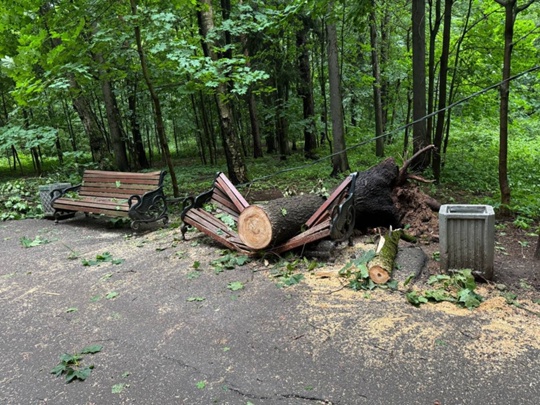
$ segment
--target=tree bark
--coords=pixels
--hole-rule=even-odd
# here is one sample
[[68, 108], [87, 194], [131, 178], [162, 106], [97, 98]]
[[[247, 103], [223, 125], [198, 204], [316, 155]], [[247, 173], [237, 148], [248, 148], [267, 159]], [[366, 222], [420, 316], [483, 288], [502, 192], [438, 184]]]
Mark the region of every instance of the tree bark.
[[238, 233], [242, 241], [250, 248], [256, 250], [260, 250], [277, 246], [300, 233], [304, 224], [317, 210], [324, 202], [323, 198], [314, 194], [308, 194], [292, 197], [272, 200], [263, 205], [252, 205], [246, 208], [240, 215], [238, 221]]
[[[435, 57], [435, 53], [437, 49], [436, 43], [441, 23], [441, 0], [437, 0], [428, 2], [429, 6], [429, 25], [430, 23], [429, 36], [428, 62], [427, 85], [427, 113], [430, 114], [433, 112], [436, 98], [435, 83], [435, 74], [436, 68]], [[431, 116], [426, 119], [426, 132], [430, 138], [433, 131], [433, 116]]]
[[436, 128], [434, 136], [434, 143], [435, 148], [433, 152], [432, 165], [435, 180], [439, 183], [441, 172], [441, 154], [445, 120], [445, 113], [444, 108], [446, 107], [447, 95], [448, 63], [450, 48], [451, 22], [453, 0], [445, 0], [444, 18], [443, 37], [442, 50], [440, 58], [439, 83], [439, 91], [438, 110]]
[[500, 116], [499, 135], [499, 161], [498, 166], [499, 184], [501, 195], [501, 206], [500, 211], [503, 216], [509, 214], [509, 206], [511, 199], [511, 192], [508, 177], [508, 164], [507, 160], [508, 154], [508, 126], [509, 104], [510, 84], [508, 80], [511, 74], [511, 67], [513, 43], [513, 35], [515, 15], [514, 14], [514, 7], [518, 0], [508, 0], [504, 2], [496, 0], [500, 4], [504, 6], [505, 12], [504, 49], [503, 61], [502, 82], [500, 88], [500, 107], [499, 112]]
[[315, 113], [314, 106], [313, 88], [311, 75], [311, 71], [308, 48], [307, 47], [307, 38], [309, 30], [309, 16], [301, 16], [302, 26], [296, 34], [296, 43], [299, 50], [298, 65], [299, 72], [298, 95], [302, 99], [303, 109], [303, 119], [305, 123], [304, 128], [304, 156], [311, 159], [314, 155], [314, 151], [316, 147], [316, 139], [314, 117]]
[[387, 227], [391, 226], [396, 229], [401, 227], [399, 215], [392, 198], [392, 193], [397, 181], [399, 170], [393, 158], [389, 158], [365, 171], [359, 172], [356, 180], [354, 198], [354, 204], [356, 215], [356, 219], [355, 228], [364, 232], [369, 228], [382, 226]]
[[76, 81], [74, 77], [70, 77], [70, 82], [71, 88], [74, 93], [73, 100], [73, 106], [77, 113], [82, 123], [89, 140], [89, 144], [93, 160], [102, 169], [108, 168], [105, 158], [107, 154], [104, 148], [105, 144], [102, 134], [98, 126], [96, 117], [91, 107], [90, 102], [86, 96], [82, 94], [82, 90]]
[[[116, 167], [120, 171], [129, 171], [129, 165], [126, 148], [125, 134], [120, 124], [121, 119], [116, 100], [111, 83], [108, 78], [102, 77], [102, 89], [107, 118]], [[99, 56], [98, 58], [103, 64], [103, 58]], [[102, 71], [103, 77], [106, 73]]]
[[[248, 181], [247, 168], [242, 153], [241, 146], [234, 128], [232, 120], [232, 112], [229, 104], [227, 84], [220, 82], [216, 91], [216, 102], [219, 113], [220, 125], [228, 170], [228, 177], [234, 185]], [[220, 59], [213, 50], [211, 41], [208, 35], [214, 28], [214, 20], [212, 2], [211, 0], [199, 0], [202, 7], [198, 12], [198, 21], [201, 34], [204, 39], [203, 44], [203, 50], [214, 62]]]
[[408, 235], [401, 229], [391, 231], [387, 236], [381, 236], [377, 250], [377, 256], [368, 263], [368, 271], [370, 279], [377, 284], [383, 284], [389, 281], [392, 277], [395, 259], [397, 255], [399, 242], [402, 239], [406, 240], [410, 242], [416, 242], [415, 238]]
[[[413, 85], [413, 120], [415, 123], [413, 126], [413, 151], [416, 152], [426, 146], [430, 143], [430, 139], [426, 129], [426, 123], [424, 119], [426, 112], [426, 96], [425, 53], [425, 0], [412, 0], [412, 51]], [[413, 162], [413, 167], [417, 169], [422, 170], [428, 166], [430, 159], [428, 154], [421, 154], [416, 162]]]
[[375, 0], [371, 0], [370, 23], [370, 31], [371, 53], [372, 69], [374, 81], [373, 82], [373, 94], [374, 102], [376, 147], [375, 152], [377, 157], [381, 157], [384, 156], [384, 139], [382, 135], [384, 131], [383, 124], [383, 113], [381, 79], [378, 51], [379, 50], [378, 39], [376, 15], [376, 7]]
[[[328, 50], [328, 69], [330, 93], [330, 110], [332, 122], [333, 144], [333, 151], [332, 162], [333, 168], [331, 176], [335, 177], [340, 173], [347, 172], [350, 168], [348, 161], [346, 150], [342, 99], [340, 83], [337, 37], [337, 30], [334, 21], [327, 24]], [[328, 5], [329, 12], [333, 11], [334, 1], [330, 1]]]
[[139, 117], [137, 111], [137, 85], [135, 81], [131, 83], [128, 83], [129, 92], [128, 97], [129, 119], [133, 141], [133, 159], [137, 168], [147, 169], [150, 166], [145, 152], [143, 140], [140, 128]]
[[[157, 131], [164, 159], [168, 167], [172, 185], [174, 198], [179, 196], [179, 190], [176, 175], [170, 153], [164, 125], [160, 101], [152, 82], [148, 68], [146, 58], [142, 45], [141, 31], [139, 25], [135, 25], [134, 27], [136, 43], [141, 65], [142, 72], [150, 94], [154, 107], [154, 111]], [[137, 0], [130, 0], [132, 14], [134, 17], [137, 13]]]

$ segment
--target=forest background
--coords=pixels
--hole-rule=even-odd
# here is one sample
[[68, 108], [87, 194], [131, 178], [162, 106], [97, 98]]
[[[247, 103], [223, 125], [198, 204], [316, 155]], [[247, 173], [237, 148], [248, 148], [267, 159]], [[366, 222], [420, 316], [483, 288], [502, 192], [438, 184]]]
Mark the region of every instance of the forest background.
[[329, 188], [350, 171], [363, 170], [389, 155], [404, 159], [431, 143], [438, 149], [415, 160], [414, 168], [435, 181], [428, 190], [449, 202], [459, 200], [492, 204], [500, 214], [511, 215], [516, 226], [536, 232], [536, 222], [540, 216], [540, 114], [540, 2], [533, 0], [433, 0], [365, 1], [334, 0], [252, 1], [234, 0], [116, 1], [94, 0], [4, 0], [0, 1], [0, 148], [4, 154], [0, 162], [0, 214], [3, 220], [39, 215], [33, 200], [38, 185], [58, 181], [78, 182], [84, 168], [133, 171], [159, 167], [169, 171], [167, 193], [178, 198], [209, 187], [215, 170], [224, 170], [234, 183], [263, 188], [296, 188], [309, 190], [321, 184]]

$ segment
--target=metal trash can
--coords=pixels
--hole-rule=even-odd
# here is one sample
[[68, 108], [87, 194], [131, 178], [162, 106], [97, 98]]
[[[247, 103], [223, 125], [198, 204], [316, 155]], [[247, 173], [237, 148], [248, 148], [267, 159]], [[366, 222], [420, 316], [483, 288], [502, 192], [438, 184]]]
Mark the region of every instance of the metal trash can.
[[56, 189], [63, 189], [71, 187], [71, 183], [52, 183], [54, 184], [43, 185], [39, 186], [39, 192], [44, 216], [50, 218], [54, 217], [54, 210], [51, 205], [51, 199], [50, 192]]
[[494, 230], [495, 214], [492, 206], [486, 205], [469, 205], [450, 204], [442, 205], [439, 211], [440, 263], [441, 270], [445, 272], [461, 269], [472, 269], [473, 273], [487, 280], [492, 280], [494, 269]]

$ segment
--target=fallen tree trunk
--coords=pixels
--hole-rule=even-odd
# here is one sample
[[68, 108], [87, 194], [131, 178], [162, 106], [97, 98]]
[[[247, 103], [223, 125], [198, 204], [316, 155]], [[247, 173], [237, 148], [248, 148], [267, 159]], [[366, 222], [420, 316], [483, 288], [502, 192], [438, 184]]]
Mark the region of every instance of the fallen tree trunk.
[[394, 263], [398, 252], [398, 246], [400, 239], [403, 239], [410, 242], [416, 242], [415, 238], [407, 234], [402, 229], [398, 229], [390, 232], [387, 236], [381, 236], [376, 252], [377, 256], [368, 263], [368, 271], [370, 279], [377, 284], [383, 284], [387, 282], [391, 279], [394, 267]]
[[260, 250], [277, 246], [300, 233], [304, 224], [317, 210], [324, 202], [324, 198], [314, 194], [307, 194], [288, 198], [283, 198], [272, 200], [265, 204], [248, 206], [241, 214], [238, 219], [238, 233], [243, 243], [250, 248], [254, 250]]
[[372, 167], [365, 171], [359, 172], [356, 180], [354, 198], [354, 204], [356, 215], [356, 219], [355, 228], [363, 232], [370, 228], [382, 226], [385, 227], [401, 228], [399, 215], [392, 198], [392, 194], [398, 175], [398, 168], [393, 158], [388, 158], [377, 165]]

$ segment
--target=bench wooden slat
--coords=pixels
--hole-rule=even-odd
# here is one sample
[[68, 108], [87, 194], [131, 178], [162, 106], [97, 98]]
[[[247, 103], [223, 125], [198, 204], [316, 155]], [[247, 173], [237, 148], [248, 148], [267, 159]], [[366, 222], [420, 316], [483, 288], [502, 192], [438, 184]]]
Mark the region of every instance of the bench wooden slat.
[[290, 239], [285, 243], [272, 250], [273, 252], [278, 253], [284, 252], [295, 248], [321, 239], [329, 236], [330, 234], [331, 223], [329, 219], [327, 221], [319, 224], [296, 236]]
[[245, 199], [238, 191], [226, 176], [222, 172], [215, 180], [216, 184], [228, 195], [231, 200], [235, 205], [240, 213], [250, 205]]
[[102, 207], [109, 210], [124, 211], [128, 212], [129, 208], [127, 202], [105, 200], [93, 199], [95, 200], [85, 199], [78, 200], [66, 198], [61, 198], [55, 201], [55, 207], [60, 208], [72, 207], [69, 209], [79, 210], [83, 211], [83, 209], [96, 209]]
[[206, 211], [200, 210], [190, 210], [188, 214], [184, 218], [184, 222], [193, 226], [210, 237], [231, 249], [236, 250], [243, 251], [246, 253], [250, 253], [245, 245], [229, 230], [225, 228], [223, 223]]
[[83, 189], [79, 192], [79, 196], [88, 196], [116, 198], [127, 199], [133, 195], [141, 195], [145, 194], [148, 190], [119, 190], [97, 189]]
[[317, 221], [322, 214], [329, 211], [329, 207], [334, 203], [336, 199], [340, 197], [341, 193], [350, 185], [352, 178], [350, 175], [340, 185], [323, 204], [312, 216], [306, 223], [306, 227], [310, 227], [317, 223], [321, 221]]
[[89, 170], [85, 170], [83, 177], [91, 178], [108, 179], [114, 181], [122, 181], [124, 178], [127, 182], [131, 180], [133, 181], [137, 180], [146, 182], [155, 180], [159, 182], [161, 176], [161, 172], [157, 171], [145, 173], [139, 173], [125, 172], [111, 171]]

